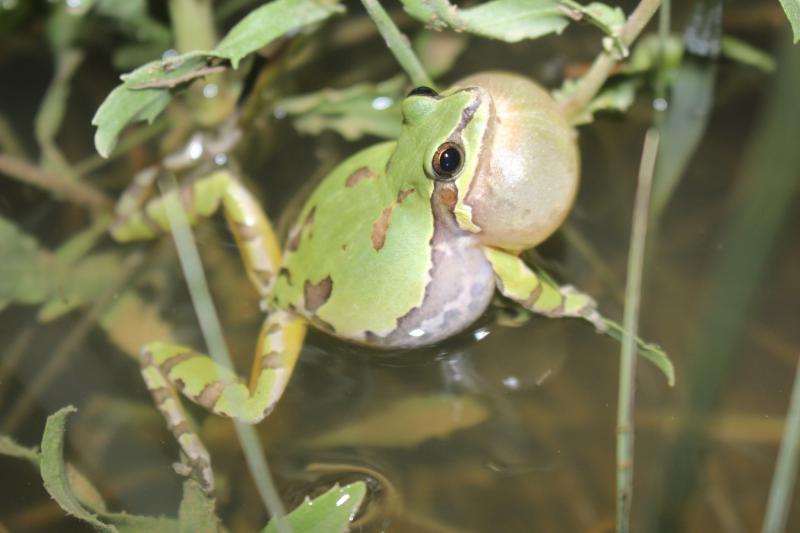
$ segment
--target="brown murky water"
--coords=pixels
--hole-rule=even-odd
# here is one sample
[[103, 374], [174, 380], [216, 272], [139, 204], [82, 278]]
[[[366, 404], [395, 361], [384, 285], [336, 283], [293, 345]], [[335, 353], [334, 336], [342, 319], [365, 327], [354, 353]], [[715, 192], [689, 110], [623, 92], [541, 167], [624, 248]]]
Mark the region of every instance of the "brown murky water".
[[[786, 34], [757, 17], [742, 25], [742, 8], [732, 9], [725, 28], [777, 54], [778, 71], [770, 76], [731, 62], [719, 62], [707, 129], [671, 201], [654, 225], [647, 257], [640, 332], [647, 339], [660, 343], [675, 361], [678, 382], [671, 390], [651, 364], [640, 363], [636, 407], [636, 456], [633, 513], [634, 531], [754, 531], [760, 527], [800, 347], [800, 260], [797, 139], [800, 48], [790, 48]], [[370, 512], [363, 531], [591, 531], [613, 531], [618, 344], [579, 322], [533, 318], [517, 327], [498, 326], [494, 309], [471, 330], [441, 346], [406, 354], [375, 354], [311, 333], [289, 388], [274, 413], [257, 428], [287, 506], [338, 481], [370, 479]], [[45, 324], [38, 323], [36, 306], [11, 305], [0, 313], [0, 430], [26, 445], [38, 444], [46, 415], [69, 403], [80, 408], [68, 427], [67, 456], [98, 486], [111, 507], [141, 514], [174, 514], [180, 499], [180, 479], [170, 469], [178, 450], [150, 401], [128, 350], [167, 331], [195, 346], [202, 342], [170, 241], [128, 249], [148, 252], [108, 301], [128, 296], [132, 285], [141, 302], [110, 330], [94, 325], [104, 310], [88, 306]], [[652, 120], [649, 95], [644, 95], [626, 116], [605, 116], [580, 130], [583, 165], [583, 186], [567, 228], [538, 249], [553, 273], [595, 296], [607, 316], [621, 318], [632, 201], [644, 132]], [[256, 148], [247, 147], [243, 167], [274, 220], [288, 210], [304, 185], [374, 138], [349, 143], [330, 131], [313, 138], [296, 133], [288, 120], [273, 120]], [[511, 46], [473, 39], [444, 81], [483, 69], [510, 69], [555, 86], [564, 69], [592, 56], [597, 34], [573, 28], [564, 36]], [[245, 371], [260, 321], [257, 304], [219, 218], [196, 232], [232, 351]], [[0, 111], [29, 153], [36, 153], [31, 119], [50, 78], [50, 53], [30, 37], [15, 39], [0, 38]], [[254, 531], [267, 521], [229, 422], [194, 411], [200, 421], [219, 479], [219, 510], [232, 531]], [[350, 45], [308, 47], [314, 58], [282, 83], [292, 94], [392, 76], [398, 67], [369, 30]], [[0, 457], [0, 531], [83, 531], [48, 498], [35, 471], [25, 462]], [[0, 214], [52, 248], [87, 225], [86, 211], [4, 177], [0, 179]], [[92, 156], [91, 114], [115, 81], [103, 50], [90, 47], [90, 58], [79, 70], [58, 144], [71, 162]], [[152, 142], [89, 174], [90, 181], [116, 195], [133, 171], [152, 161], [157, 147]], [[353, 20], [343, 17], [322, 33], [327, 44]], [[772, 3], [753, 2], [748, 13], [772, 12]], [[800, 527], [800, 505], [793, 506], [788, 529]], [[42, 29], [35, 19], [24, 26], [34, 37]], [[120, 249], [108, 239], [100, 247], [112, 251]]]

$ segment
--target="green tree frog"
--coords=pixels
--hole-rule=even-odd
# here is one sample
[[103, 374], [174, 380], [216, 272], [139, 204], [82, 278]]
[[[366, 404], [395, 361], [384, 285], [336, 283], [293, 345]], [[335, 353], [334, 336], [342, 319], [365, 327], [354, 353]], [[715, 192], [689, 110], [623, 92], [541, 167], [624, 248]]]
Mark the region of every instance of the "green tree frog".
[[[219, 170], [182, 190], [183, 205], [193, 221], [210, 215], [221, 206], [233, 234], [248, 274], [263, 300], [267, 315], [259, 337], [249, 383], [192, 348], [161, 342], [150, 343], [143, 350], [143, 376], [195, 472], [208, 490], [214, 485], [207, 452], [187, 423], [175, 390], [212, 412], [254, 424], [271, 412], [291, 377], [308, 324], [347, 341], [381, 349], [412, 348], [436, 343], [469, 327], [488, 307], [496, 290], [527, 309], [549, 317], [583, 317], [602, 330], [606, 325], [589, 296], [538, 277], [520, 258], [519, 253], [542, 242], [560, 226], [572, 206], [578, 185], [579, 159], [574, 133], [547, 92], [535, 83], [512, 73], [488, 72], [467, 77], [440, 94], [427, 87], [416, 87], [402, 102], [402, 130], [397, 140], [374, 145], [348, 158], [319, 183], [303, 207], [282, 249], [260, 205], [231, 172]], [[132, 211], [116, 222], [111, 234], [120, 241], [155, 237], [169, 229], [162, 199], [153, 199], [142, 209]]]

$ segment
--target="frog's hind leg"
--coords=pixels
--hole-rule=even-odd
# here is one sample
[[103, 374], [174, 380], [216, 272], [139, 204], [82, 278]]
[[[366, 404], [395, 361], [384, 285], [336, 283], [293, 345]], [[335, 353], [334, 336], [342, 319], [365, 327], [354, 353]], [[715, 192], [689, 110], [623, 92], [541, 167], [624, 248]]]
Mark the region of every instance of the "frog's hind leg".
[[249, 385], [230, 369], [220, 365], [208, 356], [185, 346], [163, 342], [153, 342], [143, 348], [141, 361], [144, 380], [162, 414], [188, 460], [189, 473], [198, 479], [209, 494], [213, 492], [213, 476], [208, 453], [193, 429], [179, 401], [176, 390], [195, 403], [218, 415], [230, 417], [246, 423], [257, 423], [271, 411], [282, 394], [290, 378], [302, 345], [305, 329], [304, 320], [288, 312], [279, 310], [271, 313], [262, 326], [257, 345]]
[[[142, 354], [142, 371], [147, 385], [188, 459], [190, 473], [199, 479], [209, 493], [214, 489], [208, 454], [191, 427], [178, 399], [176, 391], [212, 412], [248, 423], [256, 423], [268, 414], [281, 396], [291, 375], [301, 348], [305, 332], [305, 322], [298, 316], [285, 310], [270, 310], [259, 335], [249, 383], [244, 382], [234, 371], [218, 364], [212, 358], [189, 347], [163, 342], [153, 342], [144, 347]], [[181, 201], [192, 223], [209, 216], [221, 207], [235, 240], [249, 278], [265, 302], [280, 261], [280, 251], [274, 231], [258, 203], [236, 177], [226, 171], [217, 171], [180, 189]], [[162, 198], [154, 198], [138, 210], [131, 210], [118, 220], [112, 229], [112, 235], [119, 240], [148, 239], [170, 230]]]

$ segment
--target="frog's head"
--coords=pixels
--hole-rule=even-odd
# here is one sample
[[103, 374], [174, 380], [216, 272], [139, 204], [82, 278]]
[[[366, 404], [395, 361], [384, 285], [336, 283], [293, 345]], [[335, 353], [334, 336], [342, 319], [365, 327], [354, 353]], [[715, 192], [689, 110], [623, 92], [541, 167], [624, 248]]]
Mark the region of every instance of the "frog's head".
[[579, 163], [575, 134], [548, 93], [528, 79], [509, 73], [491, 72], [474, 75], [457, 82], [452, 88], [440, 94], [426, 88], [418, 88], [412, 91], [403, 103], [404, 129], [398, 141], [397, 155], [423, 168], [426, 178], [441, 185], [436, 189], [456, 191], [452, 209], [460, 228], [475, 233], [481, 243], [514, 251], [533, 247], [551, 235], [565, 219], [573, 203], [578, 183]]

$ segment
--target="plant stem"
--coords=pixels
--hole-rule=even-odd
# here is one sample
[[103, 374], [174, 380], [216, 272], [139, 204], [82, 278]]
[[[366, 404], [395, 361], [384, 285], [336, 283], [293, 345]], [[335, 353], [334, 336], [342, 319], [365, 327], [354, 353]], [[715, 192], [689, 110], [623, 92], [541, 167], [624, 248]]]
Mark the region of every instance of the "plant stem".
[[214, 18], [211, 0], [169, 0], [170, 17], [175, 37], [175, 48], [181, 53], [197, 50], [210, 50], [214, 48], [218, 40], [214, 24]]
[[[617, 59], [612, 52], [603, 51], [597, 57], [586, 74], [578, 81], [578, 85], [574, 93], [560, 105], [568, 119], [579, 115], [586, 106], [599, 91], [611, 73]], [[628, 47], [633, 43], [658, 9], [661, 4], [661, 0], [641, 0], [626, 22], [619, 36], [619, 41], [623, 46]]]
[[785, 531], [788, 514], [791, 506], [792, 496], [798, 469], [798, 455], [800, 455], [800, 361], [799, 359], [791, 397], [789, 409], [786, 419], [786, 423], [770, 488], [767, 510], [765, 515], [762, 533], [779, 533]]
[[0, 174], [4, 174], [19, 181], [39, 187], [57, 195], [61, 195], [69, 201], [86, 207], [108, 209], [113, 206], [113, 202], [104, 194], [86, 183], [78, 181], [70, 181], [57, 174], [50, 172], [18, 158], [0, 154]]
[[658, 130], [651, 128], [646, 135], [641, 159], [632, 225], [625, 294], [625, 306], [623, 318], [622, 352], [620, 365], [617, 434], [617, 533], [627, 533], [630, 529], [630, 513], [633, 490], [634, 442], [634, 430], [633, 426], [635, 389], [636, 353], [635, 339], [637, 335], [644, 254], [651, 186], [658, 146], [659, 137]]
[[384, 9], [377, 0], [362, 0], [363, 4], [385, 41], [389, 49], [406, 72], [415, 86], [426, 86], [436, 89], [435, 85], [426, 72], [421, 63], [412, 50], [408, 38], [402, 34]]

